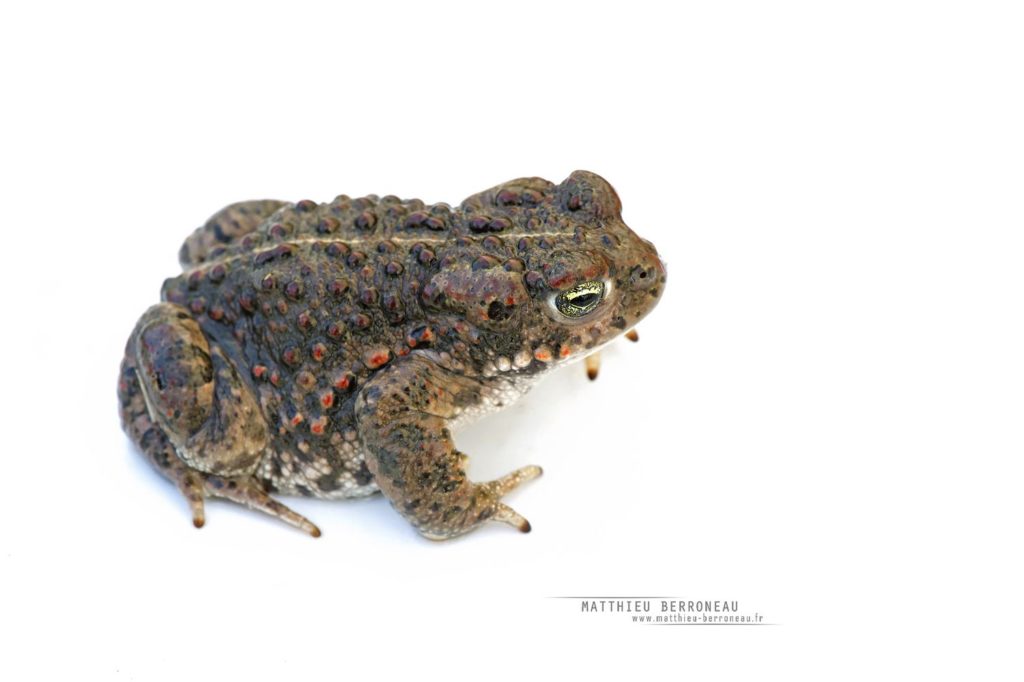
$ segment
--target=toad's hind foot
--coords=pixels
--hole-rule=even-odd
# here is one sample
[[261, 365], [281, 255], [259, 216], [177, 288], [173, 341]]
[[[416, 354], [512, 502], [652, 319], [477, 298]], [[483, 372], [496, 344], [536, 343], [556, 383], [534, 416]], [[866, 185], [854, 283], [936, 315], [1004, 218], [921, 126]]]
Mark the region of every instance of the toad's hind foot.
[[270, 496], [255, 478], [227, 478], [215, 475], [206, 475], [205, 490], [209, 496], [222, 498], [268, 514], [310, 534], [313, 538], [320, 537], [321, 532], [315, 524]]
[[160, 473], [173, 482], [188, 502], [195, 527], [205, 525], [204, 499], [216, 496], [270, 514], [318, 538], [320, 531], [313, 523], [271, 498], [254, 471], [266, 445], [266, 433], [254, 399], [218, 348], [208, 344], [193, 320], [182, 310], [169, 304], [160, 304], [147, 311], [129, 342], [118, 386], [123, 427]]
[[162, 473], [173, 479], [190, 506], [193, 523], [197, 529], [205, 525], [204, 499], [208, 497], [228, 500], [275, 517], [316, 537], [320, 537], [321, 532], [317, 526], [307, 519], [271, 497], [257, 480], [251, 477], [227, 477], [203, 473], [178, 465]]
[[173, 478], [178, 488], [189, 504], [192, 515], [193, 525], [197, 528], [202, 528], [205, 524], [205, 512], [204, 497], [205, 483], [201, 474], [182, 466], [177, 466], [170, 472], [165, 472]]

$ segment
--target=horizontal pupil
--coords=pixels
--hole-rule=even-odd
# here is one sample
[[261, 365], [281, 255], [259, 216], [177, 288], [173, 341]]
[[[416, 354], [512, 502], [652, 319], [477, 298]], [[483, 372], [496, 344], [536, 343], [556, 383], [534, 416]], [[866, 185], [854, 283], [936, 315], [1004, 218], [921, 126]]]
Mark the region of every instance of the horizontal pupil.
[[558, 296], [555, 302], [559, 312], [569, 317], [581, 317], [592, 311], [600, 302], [604, 294], [604, 285], [600, 282], [588, 282], [579, 285], [568, 291], [564, 292]]
[[581, 307], [586, 307], [597, 300], [597, 294], [591, 293], [579, 295], [570, 298], [570, 302], [574, 305]]

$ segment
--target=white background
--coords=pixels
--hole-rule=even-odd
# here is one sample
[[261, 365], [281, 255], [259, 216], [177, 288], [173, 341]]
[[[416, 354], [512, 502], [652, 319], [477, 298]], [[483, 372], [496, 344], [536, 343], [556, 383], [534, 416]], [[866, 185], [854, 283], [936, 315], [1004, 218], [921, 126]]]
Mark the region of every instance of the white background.
[[[1024, 357], [1022, 233], [1024, 23], [1012, 2], [575, 3], [518, 3], [197, 4], [25, 3], [0, 15], [3, 268], [3, 480], [0, 562], [0, 677], [7, 679], [232, 679], [238, 674], [267, 679], [517, 678], [522, 676], [859, 679], [1019, 677], [1022, 630], [1021, 476]], [[224, 203], [248, 198], [317, 199], [376, 192], [454, 203], [473, 192], [524, 174], [560, 181], [577, 167], [601, 173], [618, 189], [627, 223], [658, 246], [670, 269], [666, 294], [633, 345], [621, 341], [607, 353], [600, 380], [590, 385], [577, 365], [553, 376], [520, 404], [457, 435], [477, 480], [536, 462], [547, 474], [509, 499], [535, 526], [527, 537], [497, 524], [448, 544], [423, 541], [381, 498], [345, 504], [286, 499], [325, 531], [316, 541], [260, 515], [220, 502], [208, 503], [206, 529], [195, 531], [179, 493], [150, 469], [119, 430], [115, 389], [120, 352], [138, 316], [156, 297], [184, 236]], [[582, 614], [570, 595], [649, 595], [732, 600], [778, 624], [770, 627], [659, 627], [634, 624], [626, 616]]]

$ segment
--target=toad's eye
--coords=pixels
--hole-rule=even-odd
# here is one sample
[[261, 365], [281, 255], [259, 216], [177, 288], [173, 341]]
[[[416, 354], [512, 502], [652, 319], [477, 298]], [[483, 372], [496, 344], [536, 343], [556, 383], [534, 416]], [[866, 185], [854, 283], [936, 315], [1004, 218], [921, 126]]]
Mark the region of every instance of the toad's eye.
[[561, 314], [571, 318], [579, 318], [593, 311], [601, 301], [605, 292], [605, 284], [601, 281], [589, 281], [577, 285], [557, 296], [555, 300], [555, 306]]

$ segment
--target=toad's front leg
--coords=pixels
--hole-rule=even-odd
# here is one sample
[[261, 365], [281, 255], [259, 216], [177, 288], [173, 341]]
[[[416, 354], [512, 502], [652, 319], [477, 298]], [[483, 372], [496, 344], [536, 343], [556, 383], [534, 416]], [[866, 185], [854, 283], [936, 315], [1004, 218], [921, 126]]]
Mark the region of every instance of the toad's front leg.
[[381, 373], [364, 387], [356, 402], [359, 433], [366, 452], [367, 463], [379, 487], [395, 508], [413, 524], [421, 534], [431, 539], [447, 539], [466, 533], [488, 520], [502, 521], [526, 533], [531, 529], [527, 520], [501, 501], [501, 497], [524, 482], [541, 475], [541, 467], [527, 466], [494, 481], [479, 483], [469, 482], [464, 469], [466, 456], [455, 449], [448, 426], [462, 409], [478, 404], [485, 389], [478, 381], [447, 370], [425, 355], [412, 355]]

